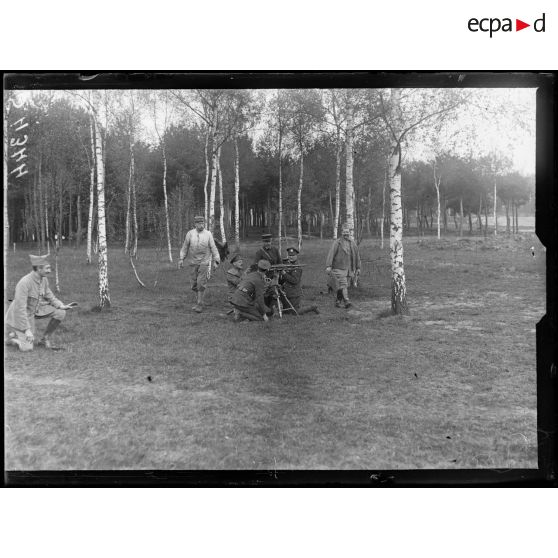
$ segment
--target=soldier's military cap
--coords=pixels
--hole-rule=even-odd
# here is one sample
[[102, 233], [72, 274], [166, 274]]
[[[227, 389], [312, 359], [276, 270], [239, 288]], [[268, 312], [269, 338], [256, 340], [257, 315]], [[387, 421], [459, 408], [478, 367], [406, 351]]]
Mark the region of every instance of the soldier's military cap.
[[30, 261], [32, 266], [42, 266], [46, 265], [50, 263], [48, 260], [48, 256], [43, 256], [29, 255]]
[[287, 247], [287, 252], [289, 255], [298, 254], [299, 254], [299, 250], [297, 248], [293, 247], [289, 247], [288, 249]]
[[271, 264], [268, 260], [262, 259], [258, 261], [257, 265], [258, 269], [262, 271], [266, 271], [270, 269], [271, 268]]
[[230, 262], [232, 264], [236, 262], [237, 260], [242, 259], [242, 257], [240, 253], [236, 253], [231, 257]]
[[272, 235], [268, 233], [264, 233], [263, 235], [262, 233], [262, 240], [271, 240], [272, 236]]
[[205, 222], [205, 218], [202, 216], [196, 216], [195, 215], [194, 220], [195, 223], [200, 222]]

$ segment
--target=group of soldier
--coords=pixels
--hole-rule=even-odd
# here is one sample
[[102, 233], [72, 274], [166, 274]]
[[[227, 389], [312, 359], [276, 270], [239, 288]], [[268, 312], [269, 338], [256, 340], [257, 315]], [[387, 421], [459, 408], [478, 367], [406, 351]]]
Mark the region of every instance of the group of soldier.
[[[249, 268], [245, 272], [243, 258], [238, 252], [230, 258], [231, 267], [225, 272], [229, 291], [228, 301], [231, 306], [234, 320], [267, 321], [274, 312], [274, 307], [285, 313], [292, 313], [298, 315], [310, 312], [319, 313], [317, 305], [302, 306], [302, 266], [298, 262], [299, 250], [295, 247], [286, 248], [287, 258], [283, 259], [277, 247], [272, 245], [272, 235], [267, 233], [262, 235], [262, 247], [258, 249]], [[203, 312], [204, 295], [212, 267], [220, 265], [220, 255], [211, 232], [205, 229], [205, 219], [201, 215], [194, 218], [195, 228], [188, 232], [180, 253], [179, 267], [182, 268], [184, 260], [188, 259], [191, 276], [191, 288], [197, 295], [197, 302], [192, 309], [197, 312]], [[350, 237], [350, 228], [344, 224], [341, 238], [334, 241], [328, 253], [326, 261], [326, 271], [328, 275], [328, 286], [335, 295], [335, 307], [343, 306], [347, 309], [352, 306], [349, 296], [349, 284], [357, 278], [360, 272], [361, 261], [358, 246]]]
[[[320, 314], [316, 305], [303, 306], [302, 265], [298, 263], [299, 250], [295, 247], [286, 248], [287, 258], [283, 259], [278, 249], [272, 245], [272, 234], [262, 234], [262, 247], [258, 249], [249, 268], [245, 272], [243, 259], [239, 253], [234, 253], [230, 259], [231, 267], [225, 272], [228, 288], [228, 302], [232, 308], [228, 313], [233, 315], [233, 320], [268, 321], [275, 311], [299, 315], [311, 312]], [[65, 304], [56, 298], [50, 289], [47, 278], [51, 271], [47, 256], [30, 255], [32, 270], [17, 283], [14, 297], [5, 316], [7, 343], [18, 346], [22, 350], [31, 350], [35, 342], [35, 319], [50, 318], [43, 335], [36, 344], [54, 350], [50, 337], [65, 317], [67, 310], [76, 307], [77, 303]], [[206, 288], [212, 270], [221, 264], [221, 256], [211, 232], [205, 228], [205, 219], [201, 215], [194, 218], [195, 227], [188, 232], [181, 249], [178, 267], [183, 269], [185, 259], [189, 265], [191, 288], [196, 294], [195, 312], [203, 313]], [[335, 294], [335, 307], [351, 308], [348, 286], [357, 279], [360, 272], [361, 261], [357, 245], [350, 237], [350, 228], [344, 224], [341, 237], [333, 241], [326, 260], [326, 270], [329, 290]]]

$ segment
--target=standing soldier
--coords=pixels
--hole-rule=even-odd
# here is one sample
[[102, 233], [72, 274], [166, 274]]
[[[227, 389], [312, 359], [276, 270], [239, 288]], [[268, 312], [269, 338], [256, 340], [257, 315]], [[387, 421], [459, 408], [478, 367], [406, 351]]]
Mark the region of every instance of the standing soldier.
[[180, 252], [179, 269], [183, 267], [184, 259], [188, 257], [191, 274], [191, 287], [193, 291], [197, 293], [197, 303], [192, 309], [199, 313], [203, 311], [203, 301], [207, 284], [209, 278], [212, 256], [216, 268], [220, 263], [220, 256], [211, 232], [205, 229], [205, 220], [203, 216], [196, 216], [194, 219], [195, 227], [186, 234], [185, 240]]
[[[271, 244], [272, 235], [268, 233], [263, 233], [262, 238], [263, 246], [256, 253], [254, 262], [248, 270], [253, 271], [257, 270], [258, 262], [261, 260], [266, 260], [272, 265], [277, 265], [282, 263], [282, 259], [279, 250]], [[274, 291], [271, 287], [271, 282], [269, 279], [266, 283], [266, 287], [264, 293], [264, 300], [266, 305], [270, 308], [272, 307]]]
[[326, 271], [330, 276], [333, 281], [333, 289], [336, 294], [335, 307], [341, 307], [342, 301], [347, 309], [351, 307], [348, 291], [349, 281], [357, 276], [360, 272], [361, 261], [358, 247], [354, 241], [350, 239], [350, 229], [345, 223], [342, 228], [342, 237], [334, 241], [329, 251], [326, 262]]
[[35, 319], [41, 319], [50, 318], [45, 331], [38, 344], [48, 349], [56, 349], [51, 342], [51, 335], [65, 318], [66, 311], [78, 305], [75, 303], [65, 304], [56, 298], [50, 289], [47, 277], [51, 272], [51, 267], [46, 256], [29, 255], [33, 270], [21, 279], [16, 286], [14, 299], [7, 310], [5, 321], [9, 335], [9, 343], [16, 345], [22, 350], [32, 350], [35, 337]]
[[263, 246], [256, 252], [254, 262], [250, 269], [256, 269], [258, 264], [259, 260], [267, 260], [272, 265], [282, 264], [281, 256], [278, 249], [271, 245], [272, 235], [267, 233], [262, 235]]
[[234, 309], [234, 320], [239, 322], [242, 317], [253, 321], [268, 321], [267, 313], [271, 310], [264, 304], [264, 288], [265, 290], [264, 278], [266, 273], [270, 268], [270, 261], [261, 259], [257, 264], [257, 270], [249, 272], [246, 275], [240, 282], [231, 298], [231, 303]]
[[[313, 305], [300, 308], [303, 294], [302, 287], [302, 268], [298, 268], [286, 269], [281, 273], [280, 283], [288, 300], [299, 315], [311, 312], [319, 313], [317, 306]], [[288, 258], [287, 265], [297, 265], [299, 250], [293, 246], [287, 249]], [[283, 309], [283, 313], [292, 312], [291, 308], [287, 307]]]

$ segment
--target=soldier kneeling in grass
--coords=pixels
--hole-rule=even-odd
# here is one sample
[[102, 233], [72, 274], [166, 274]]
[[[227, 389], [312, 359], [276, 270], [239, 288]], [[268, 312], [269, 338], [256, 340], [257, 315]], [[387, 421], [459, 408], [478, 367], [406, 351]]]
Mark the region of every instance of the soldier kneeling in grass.
[[271, 310], [264, 304], [264, 294], [265, 286], [264, 279], [266, 272], [270, 269], [271, 265], [269, 261], [261, 259], [257, 263], [257, 270], [247, 273], [245, 277], [241, 279], [236, 289], [232, 295], [230, 301], [233, 307], [234, 320], [239, 322], [242, 318], [254, 321], [268, 321], [267, 313]]
[[18, 346], [23, 351], [32, 350], [35, 337], [35, 319], [41, 319], [50, 318], [45, 331], [38, 344], [48, 349], [57, 349], [51, 343], [51, 336], [65, 317], [67, 310], [77, 306], [77, 303], [64, 304], [56, 298], [50, 289], [47, 277], [51, 270], [50, 264], [47, 260], [47, 256], [41, 256], [29, 255], [33, 270], [21, 279], [16, 286], [14, 299], [11, 303], [5, 317], [5, 322], [8, 335], [6, 343]]

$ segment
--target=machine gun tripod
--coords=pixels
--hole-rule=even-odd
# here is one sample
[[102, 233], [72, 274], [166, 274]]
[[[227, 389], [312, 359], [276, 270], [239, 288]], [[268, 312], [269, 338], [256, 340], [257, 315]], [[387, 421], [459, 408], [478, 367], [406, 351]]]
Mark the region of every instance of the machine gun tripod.
[[279, 281], [279, 272], [284, 270], [284, 268], [289, 268], [302, 267], [297, 265], [288, 266], [286, 265], [277, 265], [270, 268], [271, 277], [267, 275], [265, 279], [266, 287], [266, 298], [271, 300], [270, 306], [271, 308], [275, 307], [280, 318], [282, 318], [284, 311], [293, 311], [295, 315], [299, 315], [299, 314], [287, 296]]

